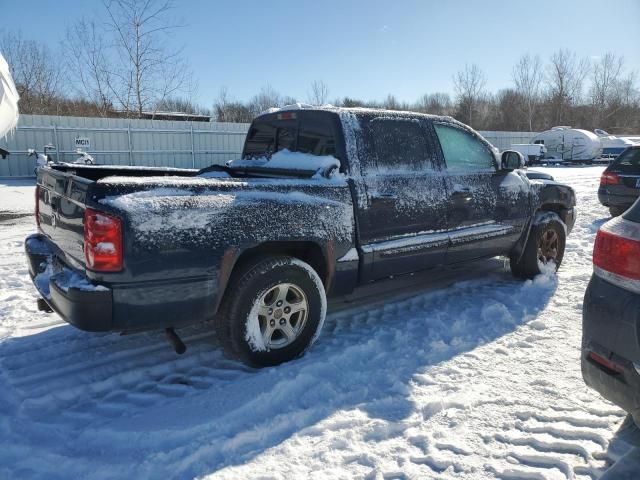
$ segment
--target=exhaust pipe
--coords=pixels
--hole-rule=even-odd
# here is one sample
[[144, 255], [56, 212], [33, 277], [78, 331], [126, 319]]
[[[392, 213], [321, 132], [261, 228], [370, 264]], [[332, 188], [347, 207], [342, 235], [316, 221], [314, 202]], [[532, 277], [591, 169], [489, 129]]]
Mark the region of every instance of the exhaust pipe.
[[176, 333], [173, 327], [165, 328], [165, 334], [169, 343], [171, 344], [177, 354], [181, 355], [186, 352], [186, 346], [180, 338]]
[[37, 307], [39, 311], [42, 311], [47, 313], [51, 313], [54, 311], [53, 310], [46, 301], [46, 300], [42, 298], [38, 298], [37, 301]]

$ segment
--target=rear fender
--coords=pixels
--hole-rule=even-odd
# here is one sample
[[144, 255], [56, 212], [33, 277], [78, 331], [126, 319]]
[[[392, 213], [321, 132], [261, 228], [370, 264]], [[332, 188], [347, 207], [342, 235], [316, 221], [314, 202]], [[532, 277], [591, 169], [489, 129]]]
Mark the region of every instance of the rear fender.
[[565, 222], [562, 216], [558, 211], [558, 205], [543, 205], [529, 221], [520, 238], [512, 250], [510, 254], [511, 257], [518, 261], [520, 260], [530, 235], [533, 226], [543, 223], [550, 218], [554, 218], [562, 222], [565, 226], [565, 231], [568, 233]]
[[329, 241], [323, 244], [311, 241], [278, 241], [274, 242], [266, 242], [256, 245], [248, 246], [242, 249], [234, 248], [228, 249], [223, 256], [220, 266], [218, 282], [219, 288], [213, 311], [217, 312], [222, 301], [227, 292], [228, 286], [232, 276], [236, 272], [241, 271], [244, 266], [261, 258], [276, 255], [288, 255], [299, 259], [309, 264], [319, 275], [327, 292], [331, 289], [335, 273], [336, 257], [335, 242]]

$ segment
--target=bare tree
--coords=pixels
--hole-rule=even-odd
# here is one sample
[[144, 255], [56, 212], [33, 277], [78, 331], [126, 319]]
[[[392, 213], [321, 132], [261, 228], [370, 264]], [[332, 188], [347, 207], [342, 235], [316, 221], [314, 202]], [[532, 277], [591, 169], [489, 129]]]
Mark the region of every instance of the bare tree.
[[423, 95], [418, 101], [416, 105], [416, 110], [426, 113], [438, 115], [448, 115], [452, 113], [452, 103], [449, 94], [437, 92], [439, 93], [427, 94]]
[[164, 41], [179, 25], [173, 22], [172, 15], [173, 5], [171, 0], [104, 0], [109, 30], [114, 36], [114, 60], [119, 61], [109, 75], [109, 88], [122, 108], [128, 112], [136, 112], [139, 117], [144, 111], [162, 103], [164, 99], [183, 93], [187, 93], [192, 86], [190, 70], [182, 59], [181, 50], [171, 50], [165, 46]]
[[466, 64], [464, 70], [458, 72], [453, 76], [454, 88], [457, 96], [460, 109], [465, 113], [467, 123], [473, 127], [473, 118], [474, 112], [477, 108], [479, 103], [483, 96], [486, 83], [486, 79], [484, 74], [480, 67], [475, 64], [470, 65]]
[[246, 123], [251, 121], [254, 116], [251, 111], [249, 106], [237, 101], [232, 100], [228, 92], [228, 88], [223, 86], [220, 90], [217, 100], [214, 103], [214, 114], [217, 121], [221, 122]]
[[624, 66], [624, 61], [623, 57], [617, 57], [614, 53], [608, 52], [603, 56], [593, 65], [590, 94], [593, 111], [593, 119], [594, 125], [600, 126], [600, 123], [612, 113], [607, 111], [613, 107], [615, 112], [615, 105], [620, 103], [619, 92], [620, 94], [621, 78]]
[[[295, 99], [293, 102], [286, 102], [280, 94], [269, 84], [267, 84], [261, 88], [261, 90], [258, 94], [254, 96], [250, 102], [250, 110], [253, 112], [254, 116], [264, 112], [270, 108], [283, 106], [288, 103], [295, 103]], [[286, 100], [293, 100], [289, 98]]]
[[590, 65], [587, 59], [578, 60], [575, 54], [565, 49], [560, 49], [552, 55], [550, 62], [548, 66], [545, 81], [552, 110], [551, 114], [554, 122], [559, 126], [565, 119], [565, 114], [569, 109], [580, 101], [582, 95], [583, 83], [590, 70]]
[[326, 104], [329, 94], [329, 90], [327, 86], [324, 82], [320, 80], [321, 81], [313, 81], [311, 85], [311, 89], [308, 95], [308, 102], [312, 105], [320, 106]]
[[9, 32], [0, 37], [0, 49], [5, 57], [11, 69], [13, 78], [18, 92], [21, 98], [20, 109], [23, 113], [55, 113], [56, 104], [58, 99], [61, 80], [61, 72], [58, 60], [53, 52], [45, 45], [33, 40], [25, 40], [20, 33], [13, 33]]
[[97, 105], [101, 116], [106, 116], [113, 108], [113, 97], [118, 94], [111, 89], [116, 84], [113, 75], [113, 68], [108, 57], [108, 45], [102, 30], [96, 25], [95, 21], [84, 18], [68, 27], [63, 45], [67, 65], [68, 81], [84, 99], [91, 101]]
[[524, 111], [527, 117], [529, 131], [533, 131], [533, 120], [540, 97], [540, 88], [543, 76], [542, 66], [541, 61], [539, 56], [532, 56], [527, 53], [520, 58], [513, 70], [513, 78], [517, 91], [523, 102]]

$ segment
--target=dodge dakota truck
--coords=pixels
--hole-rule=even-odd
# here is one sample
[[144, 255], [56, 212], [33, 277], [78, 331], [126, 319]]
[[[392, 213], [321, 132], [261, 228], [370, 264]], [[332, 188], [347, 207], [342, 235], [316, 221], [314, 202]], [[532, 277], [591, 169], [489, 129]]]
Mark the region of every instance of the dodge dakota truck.
[[522, 171], [523, 155], [513, 151], [499, 152], [474, 130], [449, 117], [371, 109], [297, 108], [266, 113], [252, 121], [240, 159], [198, 170], [66, 164], [49, 165], [38, 169], [35, 210], [38, 232], [25, 240], [29, 271], [40, 294], [39, 306], [55, 311], [70, 324], [87, 331], [133, 332], [163, 328], [178, 351], [185, 350], [173, 328], [210, 319], [227, 353], [253, 366], [275, 365], [301, 355], [319, 335], [326, 313], [328, 296], [343, 296], [360, 286], [398, 275], [495, 256], [507, 256], [515, 276], [528, 279], [548, 267], [561, 266], [566, 237], [575, 222], [575, 193], [546, 174]]

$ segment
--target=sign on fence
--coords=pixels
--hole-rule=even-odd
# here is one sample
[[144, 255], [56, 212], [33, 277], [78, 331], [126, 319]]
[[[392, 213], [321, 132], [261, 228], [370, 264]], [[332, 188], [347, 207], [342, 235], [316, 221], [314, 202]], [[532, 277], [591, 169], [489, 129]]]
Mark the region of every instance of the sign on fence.
[[75, 148], [78, 149], [87, 150], [91, 148], [91, 142], [89, 137], [76, 137], [75, 140]]

